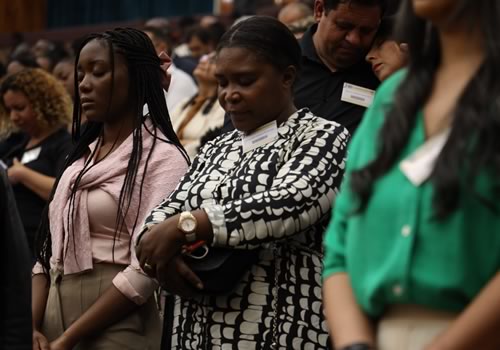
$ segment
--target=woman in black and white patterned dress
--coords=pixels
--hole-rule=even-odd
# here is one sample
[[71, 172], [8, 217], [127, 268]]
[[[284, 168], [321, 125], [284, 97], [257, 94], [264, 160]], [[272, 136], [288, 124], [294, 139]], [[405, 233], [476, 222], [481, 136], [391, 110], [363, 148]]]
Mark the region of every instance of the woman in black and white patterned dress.
[[[164, 349], [328, 349], [328, 333], [322, 310], [321, 280], [322, 262], [322, 233], [343, 174], [348, 133], [343, 127], [313, 115], [306, 109], [297, 111], [293, 103], [292, 86], [299, 67], [300, 49], [293, 35], [277, 20], [265, 17], [253, 17], [234, 26], [224, 35], [217, 51], [216, 74], [219, 84], [219, 102], [230, 115], [236, 130], [221, 136], [204, 146], [173, 194], [150, 214], [137, 247], [139, 260], [146, 271], [156, 275], [166, 289], [176, 295], [172, 312], [165, 313]], [[202, 289], [201, 283], [182, 260], [181, 247], [194, 239], [206, 241], [208, 246], [241, 249], [259, 249], [259, 258], [230, 294], [215, 296], [200, 296], [195, 287]]]

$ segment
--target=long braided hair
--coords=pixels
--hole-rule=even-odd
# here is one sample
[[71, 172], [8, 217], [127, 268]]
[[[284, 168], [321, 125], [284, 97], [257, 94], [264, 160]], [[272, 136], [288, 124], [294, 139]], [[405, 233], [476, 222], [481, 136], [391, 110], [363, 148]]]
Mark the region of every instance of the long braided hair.
[[[156, 54], [153, 44], [146, 34], [138, 30], [130, 28], [118, 28], [113, 30], [90, 35], [83, 41], [75, 57], [75, 96], [72, 129], [73, 140], [75, 144], [66, 161], [64, 169], [83, 157], [88, 156], [82, 171], [78, 175], [71, 189], [70, 208], [68, 215], [65, 219], [68, 223], [74, 219], [75, 213], [74, 201], [82, 177], [92, 168], [91, 163], [96, 156], [104, 126], [103, 122], [88, 121], [82, 126], [82, 113], [78, 86], [77, 67], [82, 49], [90, 42], [96, 40], [102, 41], [109, 49], [111, 68], [111, 81], [114, 82], [115, 60], [115, 54], [121, 54], [125, 58], [128, 68], [130, 97], [136, 102], [134, 114], [132, 137], [132, 151], [128, 163], [124, 180], [119, 197], [114, 242], [124, 226], [124, 219], [128, 213], [135, 186], [138, 181], [137, 177], [143, 153], [143, 127], [153, 138], [153, 143], [147, 155], [139, 188], [139, 206], [140, 206], [144, 181], [147, 171], [148, 164], [157, 141], [170, 143], [176, 146], [189, 164], [189, 158], [186, 153], [173, 129], [168, 112], [161, 82], [162, 71], [160, 60]], [[47, 272], [50, 268], [51, 244], [51, 238], [48, 213], [48, 208], [56, 189], [63, 171], [58, 177], [43, 216], [35, 244], [35, 252], [37, 259]], [[98, 145], [89, 153], [89, 145], [97, 140]], [[149, 111], [147, 116], [143, 116], [143, 107], [146, 103]], [[148, 128], [145, 123], [146, 119], [151, 120], [152, 128]], [[136, 229], [138, 218], [137, 212], [132, 230]], [[112, 82], [110, 96], [113, 96], [114, 87]]]

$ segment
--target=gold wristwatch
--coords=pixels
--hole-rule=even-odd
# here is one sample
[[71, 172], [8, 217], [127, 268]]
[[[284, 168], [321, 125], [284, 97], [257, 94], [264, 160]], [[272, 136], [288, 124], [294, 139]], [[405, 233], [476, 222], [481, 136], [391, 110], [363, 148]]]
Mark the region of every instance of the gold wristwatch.
[[197, 224], [197, 220], [195, 216], [190, 212], [189, 211], [185, 211], [180, 214], [178, 223], [177, 228], [184, 233], [186, 238], [187, 242], [191, 243], [196, 241], [197, 239], [196, 234]]

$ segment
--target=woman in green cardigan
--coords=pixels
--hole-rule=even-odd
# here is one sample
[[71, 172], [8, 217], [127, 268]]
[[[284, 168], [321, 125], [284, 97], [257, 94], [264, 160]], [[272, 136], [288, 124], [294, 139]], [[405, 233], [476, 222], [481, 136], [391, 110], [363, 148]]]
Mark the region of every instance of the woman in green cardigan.
[[346, 175], [325, 240], [324, 283], [324, 301], [329, 326], [336, 349], [379, 350], [436, 349], [500, 349], [500, 205], [498, 188], [500, 184], [500, 57], [500, 3], [496, 0], [405, 0], [402, 5], [401, 24], [402, 41], [409, 43], [409, 66], [407, 71], [397, 73], [386, 81], [377, 92], [373, 103], [351, 143]]

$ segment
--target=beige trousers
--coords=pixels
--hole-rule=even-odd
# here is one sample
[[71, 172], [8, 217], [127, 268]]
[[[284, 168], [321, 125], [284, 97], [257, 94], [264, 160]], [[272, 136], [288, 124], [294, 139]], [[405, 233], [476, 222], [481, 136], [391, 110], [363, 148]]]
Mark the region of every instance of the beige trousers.
[[431, 310], [422, 307], [411, 305], [401, 305], [392, 307], [379, 322], [377, 333], [377, 350], [421, 350], [431, 343], [434, 338], [447, 328], [457, 315], [449, 313]]
[[[41, 332], [51, 341], [57, 338], [91, 306], [112, 284], [113, 278], [125, 267], [121, 265], [107, 264], [94, 264], [93, 270], [79, 274], [65, 275], [56, 270], [51, 270], [51, 284]], [[161, 334], [161, 324], [158, 309], [152, 296], [146, 304], [142, 305], [136, 311], [95, 336], [84, 340], [73, 349], [78, 350], [134, 350], [138, 349], [151, 350], [160, 350]]]

